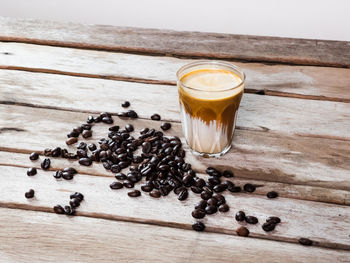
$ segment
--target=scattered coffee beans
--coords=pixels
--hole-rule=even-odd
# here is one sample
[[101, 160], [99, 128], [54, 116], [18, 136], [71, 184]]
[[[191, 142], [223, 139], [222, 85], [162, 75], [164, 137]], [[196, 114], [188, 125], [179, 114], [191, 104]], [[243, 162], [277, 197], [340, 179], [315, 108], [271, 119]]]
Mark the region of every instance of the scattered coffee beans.
[[29, 176], [33, 176], [37, 174], [37, 169], [33, 167], [34, 168], [29, 168], [27, 171], [27, 175]]
[[35, 193], [33, 189], [30, 189], [29, 191], [25, 193], [25, 197], [28, 198], [26, 199], [33, 198]]
[[45, 158], [42, 162], [41, 164], [41, 168], [44, 170], [48, 170], [50, 168], [51, 162], [49, 158]]
[[29, 159], [33, 161], [38, 159], [39, 158], [39, 154], [35, 152], [32, 152], [29, 157]]

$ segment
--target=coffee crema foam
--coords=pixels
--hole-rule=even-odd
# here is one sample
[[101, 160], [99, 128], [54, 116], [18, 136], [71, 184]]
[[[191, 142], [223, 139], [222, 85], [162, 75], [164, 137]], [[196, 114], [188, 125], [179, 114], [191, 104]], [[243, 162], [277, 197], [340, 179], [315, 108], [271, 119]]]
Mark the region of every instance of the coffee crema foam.
[[180, 104], [183, 123], [184, 134], [190, 147], [194, 150], [201, 153], [209, 153], [213, 154], [221, 152], [231, 145], [232, 138], [238, 109], [243, 92], [244, 87], [242, 79], [234, 73], [228, 70], [212, 68], [194, 70], [182, 76], [180, 80], [179, 91]]

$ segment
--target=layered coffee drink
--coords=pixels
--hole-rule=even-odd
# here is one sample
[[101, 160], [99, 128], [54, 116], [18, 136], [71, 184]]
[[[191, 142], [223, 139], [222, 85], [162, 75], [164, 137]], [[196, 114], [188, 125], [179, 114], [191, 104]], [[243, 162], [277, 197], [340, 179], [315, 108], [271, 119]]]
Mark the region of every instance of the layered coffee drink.
[[219, 156], [227, 152], [231, 146], [238, 110], [243, 93], [245, 76], [243, 72], [236, 67], [228, 63], [205, 61], [192, 63], [181, 68], [178, 72], [178, 89], [183, 131], [188, 144], [193, 151], [203, 156]]

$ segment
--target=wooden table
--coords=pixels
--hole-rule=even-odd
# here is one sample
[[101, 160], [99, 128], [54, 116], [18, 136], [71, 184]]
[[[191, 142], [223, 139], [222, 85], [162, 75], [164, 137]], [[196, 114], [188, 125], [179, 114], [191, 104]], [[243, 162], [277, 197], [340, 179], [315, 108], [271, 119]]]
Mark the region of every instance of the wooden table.
[[[197, 33], [51, 22], [0, 18], [0, 249], [1, 262], [197, 262], [350, 262], [350, 42], [343, 42]], [[121, 102], [128, 99], [141, 118], [134, 120], [114, 118], [117, 125], [133, 124], [137, 131], [146, 126], [159, 129], [160, 122], [149, 120], [153, 113], [160, 113], [163, 119], [172, 122], [172, 128], [165, 134], [182, 136], [179, 113], [175, 73], [179, 67], [193, 60], [204, 58], [229, 60], [243, 68], [247, 76], [247, 86], [241, 105], [232, 149], [220, 159], [206, 159], [195, 157], [188, 152], [186, 158], [199, 175], [205, 177], [204, 170], [209, 166], [233, 170], [236, 176], [231, 180], [238, 185], [249, 183], [260, 185], [254, 193], [225, 193], [231, 211], [205, 217], [206, 231], [199, 233], [190, 229], [195, 220], [190, 216], [194, 205], [199, 199], [193, 192], [185, 202], [179, 202], [173, 194], [155, 201], [145, 194], [136, 199], [128, 198], [126, 188], [115, 192], [108, 187], [115, 177], [98, 163], [87, 168], [67, 159], [53, 158], [50, 171], [40, 170], [40, 160], [33, 162], [28, 159], [28, 153], [58, 146], [65, 147], [66, 134], [73, 128], [84, 122], [88, 115], [106, 111], [115, 114], [122, 110]], [[81, 191], [86, 197], [74, 217], [54, 214], [52, 206], [68, 203], [70, 192]], [[237, 236], [235, 230], [239, 225], [233, 217], [241, 209], [259, 218], [259, 225], [249, 225], [250, 236], [246, 238]], [[54, 171], [68, 166], [75, 167], [79, 173], [72, 181], [56, 180], [52, 175]], [[270, 215], [279, 216], [283, 221], [273, 232], [264, 232], [260, 225]], [[108, 125], [96, 125], [91, 142], [106, 136]], [[306, 247], [297, 243], [301, 236], [313, 240], [313, 246]], [[26, 176], [26, 169], [33, 166], [38, 167], [38, 174], [32, 177]], [[31, 188], [35, 189], [35, 198], [31, 200], [24, 197], [24, 193]], [[272, 200], [266, 198], [266, 192], [276, 190], [280, 197]]]

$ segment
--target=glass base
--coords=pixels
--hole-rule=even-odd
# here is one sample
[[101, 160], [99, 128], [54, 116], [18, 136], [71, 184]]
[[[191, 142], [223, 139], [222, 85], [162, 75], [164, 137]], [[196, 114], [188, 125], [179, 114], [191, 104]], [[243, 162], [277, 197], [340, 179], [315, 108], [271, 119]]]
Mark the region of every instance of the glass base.
[[224, 149], [224, 150], [218, 153], [209, 153], [199, 152], [195, 150], [190, 147], [189, 147], [192, 153], [196, 156], [200, 156], [206, 158], [220, 157], [221, 156], [225, 154], [231, 149], [232, 145], [231, 143], [230, 145], [229, 145], [225, 148]]

